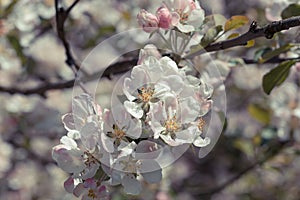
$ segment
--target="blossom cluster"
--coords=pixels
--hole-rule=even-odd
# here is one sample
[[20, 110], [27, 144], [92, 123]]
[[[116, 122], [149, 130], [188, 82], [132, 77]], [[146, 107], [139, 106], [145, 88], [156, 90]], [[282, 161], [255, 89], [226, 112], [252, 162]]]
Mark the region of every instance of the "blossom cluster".
[[203, 135], [203, 130], [205, 123], [203, 117], [210, 111], [212, 104], [211, 96], [214, 89], [201, 79], [187, 74], [184, 68], [179, 68], [175, 62], [170, 57], [162, 57], [154, 45], [147, 45], [140, 53], [138, 65], [134, 66], [129, 77], [124, 77], [122, 87], [124, 100], [120, 103], [113, 104], [110, 109], [102, 109], [89, 94], [85, 93], [74, 98], [72, 113], [65, 114], [62, 119], [65, 128], [69, 133], [62, 137], [59, 145], [53, 147], [52, 155], [58, 166], [71, 175], [64, 185], [66, 190], [78, 197], [82, 195], [82, 199], [106, 199], [109, 195], [110, 186], [123, 185], [125, 193], [136, 195], [142, 191], [142, 182], [159, 183], [162, 177], [162, 160], [166, 159], [165, 148], [171, 149], [183, 145], [201, 147], [207, 146], [211, 140]]
[[147, 32], [151, 32], [161, 28], [166, 30], [171, 29], [176, 27], [180, 32], [187, 33], [192, 32], [196, 30], [201, 26], [204, 20], [204, 11], [199, 5], [198, 1], [190, 0], [166, 0], [161, 7], [160, 6], [157, 10], [155, 15], [143, 9], [139, 12], [137, 16], [139, 25], [143, 28], [143, 30]]

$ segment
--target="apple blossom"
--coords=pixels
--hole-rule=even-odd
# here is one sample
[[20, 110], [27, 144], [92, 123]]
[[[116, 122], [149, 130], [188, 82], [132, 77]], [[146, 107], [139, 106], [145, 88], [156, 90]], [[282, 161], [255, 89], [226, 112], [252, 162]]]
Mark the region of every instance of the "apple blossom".
[[158, 27], [158, 22], [159, 24], [157, 17], [151, 13], [147, 12], [146, 10], [142, 9], [138, 14], [137, 16], [138, 24], [142, 27], [145, 32], [151, 32], [157, 29]]
[[123, 106], [117, 106], [111, 109], [113, 111], [105, 110], [103, 119], [104, 121], [104, 133], [102, 137], [102, 144], [104, 148], [107, 152], [112, 153], [116, 150], [125, 146], [129, 143], [128, 140], [129, 138], [136, 139], [140, 137], [142, 128], [141, 121], [136, 119], [132, 119], [130, 114], [127, 112]]
[[[119, 104], [113, 104], [110, 110], [105, 109], [103, 113], [101, 107], [95, 103], [92, 97], [86, 93], [75, 97], [73, 103], [73, 113], [65, 114], [62, 118], [64, 126], [69, 133], [61, 138], [61, 143], [53, 148], [52, 156], [60, 168], [71, 174], [64, 184], [66, 190], [83, 199], [105, 199], [107, 195], [106, 189], [110, 186], [122, 185], [127, 194], [138, 195], [142, 190], [141, 180], [150, 183], [157, 183], [162, 179], [161, 157], [166, 155], [165, 147], [169, 148], [186, 144], [198, 147], [206, 147], [210, 142], [210, 138], [203, 136], [203, 129], [205, 122], [202, 117], [210, 111], [212, 103], [211, 97], [213, 88], [200, 78], [185, 74], [187, 69], [178, 67], [175, 61], [168, 57], [162, 57], [154, 45], [148, 45], [140, 53], [140, 59], [138, 65], [134, 66], [129, 77], [123, 79], [122, 91], [127, 99]], [[100, 173], [102, 178], [98, 178]]]
[[[154, 149], [151, 148], [147, 150], [143, 146], [145, 143], [137, 145], [133, 142], [122, 149], [123, 153], [121, 153], [119, 157], [113, 162], [111, 171], [109, 169], [110, 182], [116, 184], [116, 185], [120, 184], [124, 187], [124, 191], [128, 194], [136, 195], [140, 193], [142, 189], [141, 183], [139, 179], [140, 174], [147, 183], [156, 183], [161, 181], [162, 175], [162, 171], [160, 165], [153, 159], [147, 159], [135, 156], [132, 152], [134, 152], [138, 149], [144, 149], [138, 153], [151, 153]], [[146, 142], [148, 147], [152, 146], [153, 148], [153, 143], [149, 142], [150, 143]], [[151, 156], [156, 155], [152, 158], [157, 158], [159, 154], [152, 154]]]
[[159, 8], [158, 9], [156, 12], [157, 17], [159, 21], [159, 24], [158, 25], [160, 28], [167, 29], [171, 28], [172, 24], [172, 17], [173, 19], [171, 12], [169, 10], [166, 6], [163, 6]]
[[107, 200], [109, 199], [109, 195], [105, 185], [103, 185], [94, 179], [92, 178], [90, 178], [86, 180], [85, 179], [84, 183], [80, 183], [75, 187], [74, 192], [73, 190], [75, 196], [80, 197], [78, 196], [82, 196], [82, 200]]
[[172, 12], [174, 26], [175, 26], [179, 29], [178, 30], [184, 33], [186, 33], [194, 31], [202, 25], [204, 20], [204, 11], [200, 6], [198, 2], [199, 1], [189, 0], [167, 0], [164, 2], [168, 9]]
[[73, 138], [76, 139], [80, 138], [83, 143], [88, 150], [93, 151], [96, 145], [96, 141], [99, 140], [100, 135], [102, 130], [101, 129], [101, 120], [102, 114], [101, 107], [95, 104], [90, 96], [86, 94], [82, 94], [82, 95], [75, 97], [73, 101], [73, 113], [68, 113], [62, 116], [62, 120], [65, 128], [69, 131], [68, 135]]

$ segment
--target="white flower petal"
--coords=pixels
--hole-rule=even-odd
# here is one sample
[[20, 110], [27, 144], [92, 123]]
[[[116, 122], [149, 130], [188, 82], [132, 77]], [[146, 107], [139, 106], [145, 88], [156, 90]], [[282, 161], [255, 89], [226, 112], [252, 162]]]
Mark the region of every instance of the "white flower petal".
[[139, 173], [146, 173], [155, 171], [159, 170], [157, 171], [161, 170], [161, 167], [155, 160], [151, 159], [144, 159], [139, 161], [138, 170]]
[[195, 98], [191, 97], [187, 97], [187, 98], [182, 99], [180, 103], [180, 109], [181, 109], [180, 113], [180, 117], [181, 123], [189, 123], [195, 121], [196, 118], [198, 117], [200, 109], [200, 106], [198, 102]]
[[74, 121], [74, 117], [72, 113], [68, 113], [62, 116], [62, 121], [64, 125], [64, 128], [69, 131], [76, 130], [75, 122]]
[[196, 9], [192, 11], [189, 16], [187, 22], [187, 24], [191, 25], [196, 28], [200, 27], [203, 23], [205, 16], [204, 10], [202, 9]]
[[53, 146], [52, 155], [53, 159], [55, 160], [60, 168], [69, 173], [78, 173], [82, 171], [85, 167], [85, 165], [82, 159], [82, 152], [78, 150], [74, 149], [70, 150], [66, 149], [64, 145], [58, 145], [54, 147]]
[[140, 194], [140, 193], [142, 190], [142, 186], [140, 182], [135, 178], [133, 174], [127, 174], [122, 178], [122, 182], [121, 182], [124, 187], [124, 191], [128, 194], [136, 195]]
[[116, 170], [111, 170], [110, 178], [109, 183], [110, 181], [110, 185], [115, 186], [121, 184], [121, 175], [122, 173]]
[[210, 138], [206, 137], [204, 139], [199, 136], [197, 136], [193, 143], [195, 146], [200, 147], [204, 147], [210, 144]]
[[82, 128], [80, 132], [81, 136], [81, 140], [83, 144], [88, 150], [93, 151], [97, 143], [99, 134], [100, 134], [98, 127], [97, 128], [96, 123], [92, 122], [90, 123], [88, 123], [84, 126]]
[[114, 139], [113, 139], [109, 137], [104, 134], [102, 135], [101, 136], [102, 148], [103, 146], [104, 150], [110, 153], [113, 153], [114, 151]]
[[151, 82], [150, 79], [149, 75], [147, 71], [143, 66], [144, 65], [140, 65], [134, 67], [131, 72], [131, 77], [129, 78], [125, 78], [123, 85], [123, 91], [124, 93], [130, 101], [132, 101], [136, 98], [133, 94], [137, 94], [137, 89], [141, 87], [150, 82]]
[[139, 105], [133, 102], [127, 101], [126, 102], [125, 100], [124, 105], [127, 111], [128, 112], [134, 117], [138, 119], [139, 119], [143, 116], [144, 112], [140, 106], [137, 106]]
[[82, 179], [86, 180], [87, 179], [94, 177], [96, 173], [99, 168], [100, 164], [99, 166], [99, 163], [94, 163], [96, 164], [93, 164], [90, 166], [86, 168], [85, 169], [83, 174], [82, 175]]
[[169, 135], [164, 135], [162, 134], [161, 133], [160, 138], [169, 145], [172, 146], [178, 146], [183, 144], [182, 141], [172, 139], [170, 135], [168, 134]]
[[129, 119], [129, 127], [126, 131], [126, 135], [134, 139], [136, 139], [140, 137], [142, 132], [142, 125], [140, 120], [134, 119]]
[[182, 32], [185, 33], [187, 33], [195, 31], [195, 28], [191, 25], [184, 25], [180, 23], [178, 23], [176, 27]]
[[151, 184], [153, 183], [157, 183], [161, 181], [162, 177], [162, 170], [160, 170], [162, 169], [150, 172], [145, 173], [141, 173], [146, 182]]
[[137, 159], [154, 159], [158, 157], [162, 151], [157, 143], [151, 141], [145, 140], [139, 142], [136, 148], [134, 156]]
[[193, 128], [187, 128], [189, 129], [185, 129], [176, 133], [176, 136], [175, 141], [177, 141], [179, 143], [192, 143], [194, 139], [195, 133], [195, 129]]
[[63, 136], [60, 140], [61, 143], [67, 146], [69, 150], [72, 149], [76, 149], [77, 147], [77, 143], [72, 139], [66, 136]]

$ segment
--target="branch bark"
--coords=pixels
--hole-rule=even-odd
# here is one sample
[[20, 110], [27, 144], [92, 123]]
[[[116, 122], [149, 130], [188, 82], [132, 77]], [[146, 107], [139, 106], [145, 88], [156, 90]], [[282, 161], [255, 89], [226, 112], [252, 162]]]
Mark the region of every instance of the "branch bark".
[[191, 58], [195, 56], [200, 55], [206, 52], [210, 52], [222, 50], [238, 46], [242, 46], [246, 45], [248, 41], [261, 37], [266, 37], [264, 38], [271, 39], [274, 35], [274, 34], [283, 30], [287, 30], [293, 27], [300, 26], [300, 16], [295, 16], [297, 17], [293, 17], [278, 21], [271, 22], [270, 24], [263, 26], [265, 27], [260, 28], [257, 26], [257, 22], [255, 20], [250, 26], [249, 31], [235, 38], [223, 41], [210, 44], [203, 49], [197, 52], [190, 54], [189, 54], [184, 58]]
[[[194, 54], [188, 56], [195, 56], [202, 53], [222, 50], [236, 46], [244, 45], [250, 40], [260, 37], [265, 37], [269, 40], [276, 33], [293, 27], [300, 26], [300, 16], [298, 16], [279, 21], [273, 22], [261, 28], [258, 28], [256, 23], [252, 23], [249, 29], [249, 31], [238, 37], [228, 40], [211, 44], [206, 47], [205, 50], [197, 52]], [[46, 92], [50, 90], [65, 89], [73, 87], [75, 82], [75, 78], [71, 80], [57, 83], [46, 83], [41, 85], [34, 88], [21, 88], [11, 87], [9, 88], [0, 86], [0, 92], [12, 94], [19, 94], [28, 95], [37, 94], [46, 97]], [[69, 45], [65, 37], [64, 26], [65, 21], [72, 8], [80, 1], [78, 0], [74, 1], [74, 3], [66, 10], [58, 7], [58, 0], [55, 0], [55, 4], [57, 21], [57, 29], [59, 38], [61, 39], [64, 45], [66, 52], [67, 59], [66, 62], [69, 66], [74, 65], [79, 70], [79, 65], [75, 62], [70, 50]], [[109, 66], [104, 72], [102, 71], [86, 77], [81, 81], [85, 82], [99, 78], [100, 73], [104, 77], [111, 78], [112, 75], [120, 74], [129, 71], [132, 67], [136, 65], [138, 58], [130, 58], [122, 60]], [[251, 64], [256, 63], [256, 61], [244, 59], [246, 64]], [[281, 61], [278, 58], [275, 62], [273, 59], [270, 63], [277, 62]]]
[[289, 147], [293, 144], [293, 140], [289, 140], [291, 141], [285, 141], [283, 142], [277, 141], [268, 148], [271, 148], [267, 151], [260, 154], [265, 155], [267, 156], [262, 157], [252, 164], [248, 166], [243, 170], [238, 173], [231, 178], [226, 181], [218, 186], [204, 191], [199, 191], [198, 187], [197, 190], [189, 191], [191, 192], [195, 195], [200, 196], [210, 196], [213, 194], [220, 192], [238, 180], [243, 176], [257, 167], [262, 165], [277, 155], [283, 150], [287, 147]]
[[67, 65], [71, 67], [72, 69], [73, 65], [77, 71], [78, 70], [80, 69], [80, 66], [76, 63], [74, 58], [72, 54], [70, 49], [70, 45], [66, 38], [65, 33], [64, 25], [67, 18], [68, 18], [69, 14], [71, 11], [80, 0], [75, 0], [71, 6], [67, 9], [65, 10], [64, 8], [60, 7], [59, 6], [59, 0], [55, 0], [56, 21], [56, 25], [57, 33], [59, 38], [62, 42], [64, 46], [65, 50], [66, 57], [67, 57], [66, 61]]
[[[47, 97], [46, 96], [47, 91], [61, 89], [66, 89], [74, 87], [75, 82], [76, 78], [71, 80], [57, 83], [46, 83], [36, 87], [32, 88], [24, 88], [10, 87], [6, 87], [0, 86], [0, 92], [12, 94], [16, 94], [31, 95], [35, 94], [39, 95], [43, 97]], [[111, 79], [112, 75], [115, 75], [124, 73], [128, 71], [134, 66], [135, 66], [138, 60], [137, 58], [131, 58], [129, 59], [125, 59], [121, 61], [115, 63], [111, 65], [103, 72], [104, 71], [100, 71], [97, 73], [92, 74], [94, 75], [84, 77], [82, 80], [83, 83], [93, 80], [98, 79], [101, 74], [102, 74], [101, 78], [104, 77]]]

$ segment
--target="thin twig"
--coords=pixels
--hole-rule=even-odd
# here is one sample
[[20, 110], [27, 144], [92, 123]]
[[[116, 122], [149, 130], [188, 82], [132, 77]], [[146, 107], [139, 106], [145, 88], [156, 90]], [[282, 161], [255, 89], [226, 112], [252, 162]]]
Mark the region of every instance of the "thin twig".
[[226, 181], [222, 184], [218, 186], [204, 191], [199, 191], [197, 188], [197, 191], [191, 191], [194, 195], [201, 196], [206, 196], [214, 194], [220, 192], [238, 180], [247, 173], [251, 171], [257, 167], [258, 166], [262, 165], [272, 158], [279, 154], [281, 151], [287, 147], [291, 146], [292, 143], [293, 145], [293, 141], [289, 141], [281, 142], [277, 141], [276, 144], [271, 145], [270, 147], [271, 151], [270, 152], [268, 151], [261, 154], [263, 155], [267, 155], [260, 159], [259, 159], [255, 162], [247, 167], [231, 178]]
[[[26, 88], [6, 87], [0, 86], [0, 92], [12, 94], [34, 95], [35, 94], [39, 95], [43, 97], [46, 97], [46, 92], [52, 90], [65, 89], [74, 87], [75, 82], [76, 78], [71, 80], [57, 83], [45, 83], [39, 86], [32, 88]], [[137, 58], [132, 58], [128, 59], [125, 59], [109, 66], [104, 72], [102, 71], [93, 74], [93, 75], [82, 78], [82, 82], [86, 82], [104, 77], [111, 79], [112, 76], [115, 75], [124, 73], [128, 71], [134, 66], [135, 66], [138, 60]]]
[[[274, 22], [262, 28], [257, 28], [254, 23], [250, 28], [248, 32], [236, 38], [229, 40], [212, 44], [206, 47], [206, 51], [216, 51], [235, 46], [244, 45], [247, 41], [255, 38], [269, 35], [284, 30], [300, 25], [300, 16], [286, 19], [278, 22]], [[37, 94], [45, 97], [47, 91], [52, 90], [61, 89], [65, 89], [73, 87], [75, 82], [75, 79], [71, 80], [58, 83], [46, 83], [41, 85], [34, 88], [30, 88], [24, 89], [12, 87], [4, 87], [0, 86], [0, 92], [12, 94], [21, 94], [28, 95]], [[111, 78], [112, 75], [120, 74], [129, 71], [132, 67], [136, 65], [138, 58], [129, 58], [120, 61], [109, 66], [104, 72], [100, 71], [90, 76], [86, 76], [84, 82], [97, 79], [102, 73], [102, 77]], [[62, 13], [56, 15], [58, 21], [57, 23], [58, 35], [64, 42], [66, 50], [67, 60], [66, 62], [74, 60], [72, 55], [70, 52], [68, 43], [65, 38], [64, 30], [63, 25], [66, 18], [66, 12], [69, 13], [79, 0], [75, 1], [70, 7], [67, 11], [59, 11], [58, 4], [58, 0], [55, 0], [55, 7], [58, 13]], [[244, 60], [246, 64], [253, 64], [257, 63], [257, 61], [246, 59]], [[270, 60], [266, 63], [278, 63], [283, 60], [278, 58], [279, 59]], [[77, 65], [78, 69], [80, 67]]]
[[200, 50], [196, 52], [194, 52], [185, 56], [185, 58], [191, 58], [198, 55], [202, 54], [206, 52], [210, 52], [222, 50], [238, 46], [243, 46], [247, 44], [247, 42], [256, 38], [263, 37], [270, 39], [274, 36], [274, 34], [283, 30], [287, 30], [293, 27], [300, 26], [300, 16], [295, 16], [297, 17], [293, 17], [278, 21], [275, 21], [261, 28], [258, 27], [256, 22], [254, 21], [251, 25], [248, 32], [245, 33], [235, 38], [219, 42], [211, 44], [210, 44], [203, 49]]
[[[294, 60], [296, 61], [300, 61], [300, 57], [294, 58], [283, 58], [276, 57], [272, 58], [264, 62], [264, 63], [268, 63], [273, 64], [280, 63], [286, 61]], [[259, 64], [259, 61], [251, 59], [243, 58], [244, 63], [247, 64]]]
[[76, 0], [66, 11], [63, 7], [59, 7], [59, 0], [55, 0], [56, 21], [56, 27], [58, 36], [60, 40], [61, 40], [63, 44], [65, 49], [65, 53], [67, 58], [66, 62], [68, 66], [70, 66], [73, 70], [73, 65], [77, 71], [81, 67], [76, 63], [74, 58], [72, 54], [70, 49], [70, 45], [66, 38], [65, 33], [64, 25], [67, 18], [68, 18], [69, 14], [71, 11], [80, 0]]

